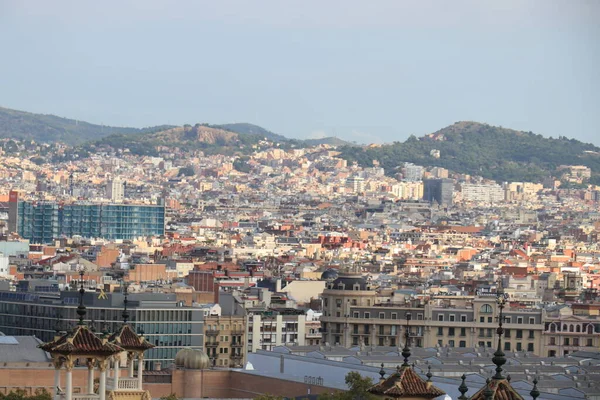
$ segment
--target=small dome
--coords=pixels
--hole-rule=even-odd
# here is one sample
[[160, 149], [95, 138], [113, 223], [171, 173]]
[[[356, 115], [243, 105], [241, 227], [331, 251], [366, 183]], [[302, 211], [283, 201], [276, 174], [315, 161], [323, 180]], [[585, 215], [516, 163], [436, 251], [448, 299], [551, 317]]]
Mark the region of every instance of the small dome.
[[330, 268], [323, 272], [321, 276], [321, 280], [331, 281], [337, 279], [338, 277], [338, 273], [336, 269]]
[[192, 351], [192, 349], [190, 348], [184, 348], [177, 352], [177, 353], [174, 360], [176, 367], [183, 367], [184, 365], [185, 357], [188, 352]]
[[187, 369], [192, 369], [201, 370], [206, 369], [210, 367], [211, 363], [209, 358], [205, 352], [199, 349], [191, 349], [185, 353], [183, 367]]

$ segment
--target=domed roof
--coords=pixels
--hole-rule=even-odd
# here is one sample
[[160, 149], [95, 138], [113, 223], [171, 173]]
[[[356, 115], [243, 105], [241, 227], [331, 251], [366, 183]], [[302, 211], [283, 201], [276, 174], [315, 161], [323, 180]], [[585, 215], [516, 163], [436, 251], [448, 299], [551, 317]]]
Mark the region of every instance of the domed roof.
[[320, 279], [329, 281], [334, 280], [338, 277], [338, 273], [336, 269], [330, 268], [323, 272]]
[[184, 365], [185, 355], [193, 349], [190, 348], [184, 348], [177, 352], [177, 353], [175, 357], [174, 362], [177, 367], [183, 367]]
[[186, 369], [198, 369], [196, 370], [206, 369], [210, 367], [211, 363], [209, 358], [205, 352], [199, 349], [186, 348], [179, 351], [176, 355], [175, 359], [175, 363], [177, 367], [182, 367]]

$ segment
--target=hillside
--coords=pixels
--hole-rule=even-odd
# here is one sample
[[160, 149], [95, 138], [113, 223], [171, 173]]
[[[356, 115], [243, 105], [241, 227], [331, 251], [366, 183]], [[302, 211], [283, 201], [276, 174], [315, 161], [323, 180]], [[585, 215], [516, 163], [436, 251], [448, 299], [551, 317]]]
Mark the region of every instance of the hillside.
[[129, 135], [111, 135], [85, 146], [90, 150], [94, 147], [102, 147], [107, 146], [117, 149], [129, 149], [133, 154], [146, 155], [158, 155], [156, 147], [161, 146], [166, 148], [183, 147], [190, 150], [201, 150], [207, 153], [214, 154], [218, 153], [231, 154], [236, 152], [245, 153], [251, 151], [251, 145], [256, 144], [262, 137], [255, 135], [244, 135], [203, 124], [197, 124], [193, 126], [188, 125], [166, 129], [158, 132]]
[[23, 140], [32, 140], [45, 143], [61, 142], [73, 145], [108, 136], [112, 134], [129, 135], [138, 133], [151, 132], [168, 128], [168, 126], [155, 127], [142, 129], [121, 127], [113, 127], [93, 124], [82, 121], [64, 118], [52, 115], [38, 114], [9, 109], [0, 107], [0, 138], [9, 138]]
[[[524, 132], [473, 122], [462, 121], [418, 139], [412, 136], [404, 142], [397, 142], [393, 144], [370, 148], [361, 148], [345, 146], [340, 149], [344, 158], [350, 161], [355, 161], [364, 166], [371, 166], [373, 160], [378, 160], [389, 175], [405, 162], [411, 162], [419, 165], [443, 167], [455, 172], [482, 176], [499, 182], [508, 181], [539, 181], [554, 174], [558, 165], [585, 165], [592, 169], [593, 176], [592, 181], [600, 183], [600, 148], [572, 139], [561, 137], [557, 139], [549, 138], [530, 132]], [[435, 158], [429, 153], [434, 149], [440, 151], [440, 158]]]
[[289, 139], [282, 135], [277, 134], [259, 126], [247, 123], [232, 123], [230, 124], [214, 125], [210, 125], [211, 127], [233, 132], [240, 134], [251, 135], [256, 135], [275, 141], [288, 141]]

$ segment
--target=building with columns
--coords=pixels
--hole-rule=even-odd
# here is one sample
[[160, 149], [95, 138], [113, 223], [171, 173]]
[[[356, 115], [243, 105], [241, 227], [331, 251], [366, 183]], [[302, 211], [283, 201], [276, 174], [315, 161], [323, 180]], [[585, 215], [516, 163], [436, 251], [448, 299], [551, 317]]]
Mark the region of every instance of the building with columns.
[[[123, 311], [123, 324], [117, 332], [111, 335], [107, 332], [97, 333], [85, 323], [86, 308], [83, 302], [85, 290], [83, 286], [83, 272], [81, 272], [80, 302], [77, 311], [79, 318], [78, 324], [68, 332], [57, 335], [54, 340], [39, 345], [40, 348], [50, 354], [55, 371], [54, 380], [54, 400], [103, 400], [110, 399], [151, 400], [150, 392], [144, 390], [142, 385], [144, 361], [143, 352], [155, 346], [145, 341], [144, 337], [135, 333], [128, 324], [127, 300], [125, 297], [125, 307]], [[76, 393], [73, 386], [73, 371], [75, 367], [83, 365], [87, 366], [87, 384], [84, 389]], [[98, 386], [95, 385], [96, 370], [98, 374]], [[134, 373], [136, 361], [137, 363], [137, 377]], [[64, 385], [62, 381], [63, 369], [65, 378]], [[122, 367], [127, 370], [123, 376]]]

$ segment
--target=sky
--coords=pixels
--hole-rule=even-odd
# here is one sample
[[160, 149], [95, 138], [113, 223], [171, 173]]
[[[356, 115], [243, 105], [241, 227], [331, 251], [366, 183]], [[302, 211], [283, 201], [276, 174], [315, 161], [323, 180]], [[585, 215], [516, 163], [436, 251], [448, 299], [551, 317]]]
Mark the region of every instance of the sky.
[[57, 115], [106, 125], [143, 127], [164, 124], [249, 122], [292, 138], [336, 137], [360, 143], [386, 143], [431, 133], [457, 121], [472, 120], [554, 137], [563, 136], [600, 144], [600, 1], [594, 0], [413, 0], [309, 0], [127, 1], [0, 0], [0, 107]]

